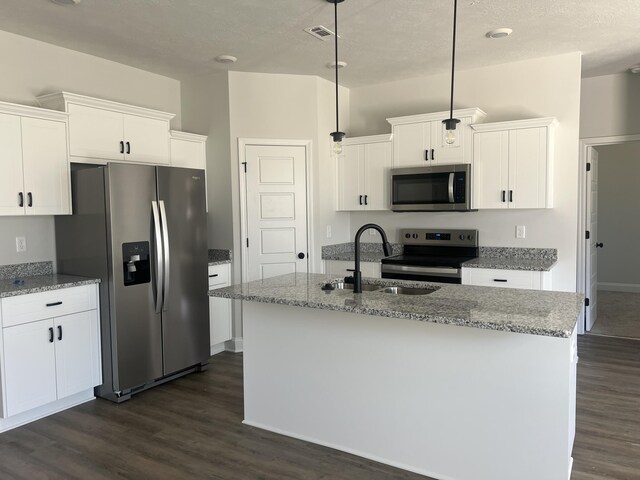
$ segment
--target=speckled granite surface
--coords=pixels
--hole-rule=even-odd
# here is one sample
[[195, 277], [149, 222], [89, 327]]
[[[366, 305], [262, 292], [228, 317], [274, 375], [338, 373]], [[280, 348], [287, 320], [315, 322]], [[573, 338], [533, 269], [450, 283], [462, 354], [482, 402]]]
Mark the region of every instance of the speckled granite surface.
[[393, 295], [381, 292], [367, 292], [355, 294], [348, 290], [323, 291], [320, 287], [324, 282], [335, 281], [335, 277], [318, 274], [289, 274], [261, 281], [257, 281], [209, 291], [210, 296], [348, 312], [478, 328], [565, 338], [571, 335], [583, 305], [583, 295], [574, 293], [509, 289], [367, 278], [364, 282], [383, 286], [388, 284], [437, 288], [433, 293], [426, 295]]
[[24, 263], [9, 265], [0, 265], [0, 279], [12, 279], [42, 275], [51, 275], [53, 271], [52, 261], [47, 261], [45, 262]]
[[19, 295], [35, 293], [46, 291], [85, 285], [99, 283], [100, 279], [95, 279], [71, 275], [53, 274], [51, 275], [46, 275], [27, 277], [20, 277], [24, 281], [24, 285], [16, 285], [13, 279], [0, 279], [0, 298], [10, 297]]
[[208, 249], [208, 256], [209, 266], [225, 264], [232, 262], [232, 251], [223, 249]]
[[468, 261], [463, 264], [464, 267], [473, 268], [501, 269], [514, 270], [541, 271], [548, 271], [554, 266], [557, 261], [557, 250], [548, 248], [522, 248], [500, 247], [480, 247], [479, 257]]
[[[322, 248], [322, 260], [354, 261], [355, 257], [355, 246], [353, 242], [348, 242], [339, 244], [324, 246]], [[381, 243], [363, 242], [361, 245], [361, 261], [368, 262], [380, 262], [384, 255]], [[402, 254], [404, 248], [402, 244], [392, 244], [392, 254], [397, 255]]]

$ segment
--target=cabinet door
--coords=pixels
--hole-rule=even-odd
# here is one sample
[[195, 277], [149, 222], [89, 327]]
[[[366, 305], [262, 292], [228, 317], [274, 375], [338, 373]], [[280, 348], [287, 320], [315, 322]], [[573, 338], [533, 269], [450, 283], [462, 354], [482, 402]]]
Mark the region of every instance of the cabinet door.
[[123, 115], [116, 112], [73, 104], [68, 104], [69, 120], [69, 137], [70, 155], [74, 156], [108, 160], [124, 160], [124, 155], [121, 151], [121, 143], [123, 139]]
[[170, 141], [170, 148], [171, 166], [198, 169], [206, 169], [206, 161], [205, 144], [201, 142], [197, 142], [172, 138]]
[[391, 142], [378, 142], [364, 145], [364, 169], [365, 187], [363, 191], [366, 194], [365, 209], [370, 210], [389, 210], [390, 198], [390, 170], [392, 162], [391, 153]]
[[125, 160], [130, 161], [157, 164], [169, 164], [169, 125], [167, 121], [136, 116], [127, 114], [123, 115], [124, 123], [124, 140], [127, 144], [125, 150]]
[[548, 158], [547, 151], [547, 127], [536, 127], [513, 130], [509, 131], [509, 183], [510, 197], [509, 208], [547, 208], [546, 198]]
[[100, 384], [99, 377], [96, 373], [96, 361], [100, 356], [98, 341], [98, 322], [96, 310], [93, 310], [54, 318], [55, 333], [55, 359], [57, 378], [57, 394], [59, 399], [72, 395]]
[[508, 179], [509, 167], [509, 135], [507, 131], [493, 131], [491, 132], [476, 132], [473, 137], [474, 153], [473, 178], [473, 208], [484, 209], [490, 209], [507, 208]]
[[25, 210], [27, 215], [41, 215], [70, 214], [70, 176], [67, 146], [66, 124], [62, 122], [32, 118], [22, 117], [22, 139], [25, 203]]
[[20, 207], [20, 194], [23, 190], [22, 148], [21, 137], [21, 120], [19, 116], [14, 115], [0, 114], [0, 215], [24, 215], [24, 207]]
[[342, 155], [337, 158], [337, 178], [338, 210], [347, 211], [364, 210], [364, 174], [363, 169], [364, 145], [344, 145]]
[[394, 168], [418, 166], [430, 166], [431, 153], [429, 150], [429, 161], [426, 157], [426, 150], [431, 148], [431, 122], [423, 122], [409, 124], [397, 125], [393, 127], [393, 164]]
[[50, 329], [53, 329], [53, 322], [49, 319], [23, 324], [3, 329], [5, 388], [6, 386], [7, 416], [15, 415], [57, 400], [56, 389], [56, 371], [54, 343], [50, 342]]
[[231, 330], [231, 304], [232, 300], [223, 298], [210, 297], [209, 301], [210, 313], [210, 345], [214, 346], [231, 339], [232, 335]]

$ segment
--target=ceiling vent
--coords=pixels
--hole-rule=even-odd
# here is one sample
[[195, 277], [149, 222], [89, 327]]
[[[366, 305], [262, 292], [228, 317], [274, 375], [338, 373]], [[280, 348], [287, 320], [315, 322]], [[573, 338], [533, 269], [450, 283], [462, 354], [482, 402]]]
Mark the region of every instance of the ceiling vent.
[[320, 25], [307, 28], [303, 30], [318, 39], [325, 41], [329, 40], [334, 34], [334, 32], [325, 27]]

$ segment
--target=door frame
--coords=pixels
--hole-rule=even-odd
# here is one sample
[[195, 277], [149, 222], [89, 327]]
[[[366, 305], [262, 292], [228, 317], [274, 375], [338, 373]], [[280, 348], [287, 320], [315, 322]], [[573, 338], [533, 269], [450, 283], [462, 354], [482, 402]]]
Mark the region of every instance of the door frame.
[[244, 138], [238, 138], [238, 167], [240, 186], [240, 219], [241, 253], [241, 282], [248, 278], [248, 253], [246, 243], [243, 239], [247, 238], [248, 226], [246, 181], [246, 177], [243, 173], [243, 164], [246, 160], [246, 155], [245, 151], [247, 146], [271, 146], [296, 147], [301, 146], [305, 148], [305, 161], [306, 173], [305, 177], [306, 185], [306, 195], [307, 199], [306, 208], [307, 260], [307, 271], [310, 272], [312, 264], [310, 257], [315, 253], [314, 246], [313, 227], [314, 223], [313, 212], [313, 186], [312, 179], [313, 165], [312, 144], [312, 140], [286, 139]]
[[[578, 214], [577, 249], [577, 280], [576, 284], [578, 293], [587, 294], [586, 263], [586, 257], [589, 253], [585, 237], [585, 233], [589, 224], [589, 219], [586, 218], [587, 212], [587, 195], [590, 195], [590, 184], [587, 180], [587, 172], [586, 167], [589, 149], [600, 146], [611, 145], [635, 141], [640, 141], [640, 134], [632, 135], [607, 136], [599, 137], [591, 137], [580, 139], [579, 144], [579, 173]], [[586, 331], [586, 315], [582, 315], [582, 321], [578, 325], [578, 333], [583, 335]]]

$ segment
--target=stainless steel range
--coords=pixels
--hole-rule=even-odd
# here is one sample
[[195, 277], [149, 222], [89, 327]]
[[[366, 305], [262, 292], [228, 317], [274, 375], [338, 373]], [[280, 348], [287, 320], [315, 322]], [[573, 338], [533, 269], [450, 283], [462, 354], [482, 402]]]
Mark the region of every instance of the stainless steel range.
[[382, 259], [382, 278], [429, 281], [460, 284], [462, 277], [461, 269], [463, 262], [478, 257], [478, 230], [442, 229], [402, 229], [400, 235], [405, 248], [403, 254]]

